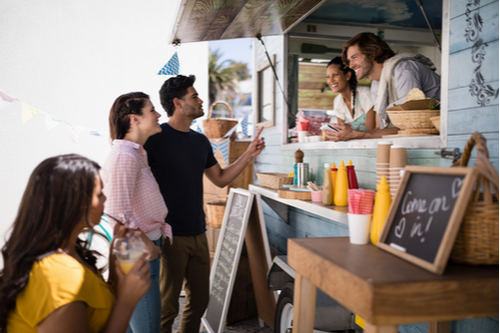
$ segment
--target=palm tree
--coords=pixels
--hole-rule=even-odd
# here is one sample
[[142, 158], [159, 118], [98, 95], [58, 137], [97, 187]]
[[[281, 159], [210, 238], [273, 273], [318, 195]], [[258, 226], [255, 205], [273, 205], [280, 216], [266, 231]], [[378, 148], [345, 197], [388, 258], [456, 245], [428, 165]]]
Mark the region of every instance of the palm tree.
[[248, 70], [247, 64], [238, 62], [231, 60], [219, 61], [222, 55], [218, 49], [214, 51], [209, 50], [209, 101], [210, 105], [214, 102], [219, 99], [225, 100], [232, 106], [234, 99], [238, 96], [239, 90], [237, 82], [244, 80], [250, 77]]

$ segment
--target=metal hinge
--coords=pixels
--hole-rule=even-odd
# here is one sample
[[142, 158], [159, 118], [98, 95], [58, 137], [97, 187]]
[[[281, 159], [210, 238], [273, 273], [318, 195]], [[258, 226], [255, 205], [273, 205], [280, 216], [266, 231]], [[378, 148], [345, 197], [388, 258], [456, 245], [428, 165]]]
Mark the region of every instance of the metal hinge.
[[439, 151], [435, 152], [436, 155], [440, 155], [441, 158], [448, 159], [453, 159], [453, 162], [457, 161], [461, 156], [462, 155], [459, 148], [443, 148]]

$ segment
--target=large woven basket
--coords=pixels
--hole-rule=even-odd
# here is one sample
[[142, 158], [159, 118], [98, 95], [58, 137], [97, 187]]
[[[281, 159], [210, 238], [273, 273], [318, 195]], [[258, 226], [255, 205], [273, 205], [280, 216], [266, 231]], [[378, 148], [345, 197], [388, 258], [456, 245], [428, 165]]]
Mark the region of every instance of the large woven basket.
[[440, 110], [415, 110], [393, 111], [387, 110], [387, 114], [393, 124], [397, 127], [402, 130], [409, 129], [433, 129], [434, 126], [430, 118], [440, 115]]
[[207, 218], [207, 223], [210, 227], [215, 228], [221, 228], [225, 211], [226, 205], [226, 201], [224, 200], [220, 200], [216, 201], [210, 202], [206, 204]]
[[[216, 101], [211, 104], [209, 110], [207, 117], [209, 117], [203, 121], [204, 133], [209, 139], [213, 139], [220, 138], [224, 137], [232, 128], [238, 124], [238, 120], [232, 118], [232, 110], [230, 106], [226, 102], [220, 101]], [[211, 118], [211, 116], [213, 109], [216, 104], [221, 104], [225, 106], [229, 111], [229, 118]], [[236, 136], [235, 130], [231, 135], [231, 140], [234, 140]]]
[[480, 173], [472, 199], [467, 208], [457, 237], [451, 255], [450, 260], [458, 263], [495, 265], [499, 263], [499, 204], [498, 200], [499, 194], [499, 177], [497, 172], [489, 159], [489, 154], [486, 145], [486, 139], [476, 131], [466, 145], [461, 159], [454, 164], [454, 166], [467, 166], [473, 147], [477, 146], [477, 158], [474, 168]]

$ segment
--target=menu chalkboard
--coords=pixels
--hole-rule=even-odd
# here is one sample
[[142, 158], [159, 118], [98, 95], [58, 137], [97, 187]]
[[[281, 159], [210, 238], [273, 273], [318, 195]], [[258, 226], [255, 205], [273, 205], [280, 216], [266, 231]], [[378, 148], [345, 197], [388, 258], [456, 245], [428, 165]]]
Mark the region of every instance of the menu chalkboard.
[[231, 296], [245, 236], [249, 216], [254, 198], [253, 194], [247, 191], [231, 188], [223, 220], [221, 231], [211, 272], [210, 285], [209, 305], [203, 319], [203, 323], [209, 332], [222, 332], [224, 327]]
[[477, 176], [473, 169], [463, 168], [414, 167], [407, 167], [394, 201], [391, 206], [381, 237], [377, 245], [414, 263], [439, 274], [443, 272], [458, 231]]

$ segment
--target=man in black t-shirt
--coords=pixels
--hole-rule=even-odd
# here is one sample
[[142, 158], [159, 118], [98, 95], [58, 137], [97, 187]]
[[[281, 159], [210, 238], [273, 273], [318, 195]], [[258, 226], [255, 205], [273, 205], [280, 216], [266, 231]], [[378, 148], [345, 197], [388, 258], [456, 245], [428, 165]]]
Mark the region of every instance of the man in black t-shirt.
[[162, 302], [162, 333], [170, 333], [179, 309], [178, 299], [185, 279], [186, 302], [180, 325], [179, 333], [194, 333], [199, 331], [202, 316], [208, 304], [209, 296], [209, 285], [210, 263], [203, 206], [203, 174], [218, 187], [224, 187], [234, 180], [243, 170], [249, 162], [265, 148], [264, 138], [259, 138], [262, 127], [244, 154], [232, 164], [222, 169], [215, 159], [210, 142], [205, 136], [189, 129], [193, 120], [203, 116], [202, 102], [193, 86], [195, 79], [192, 75], [188, 77], [180, 75], [166, 80], [160, 90], [160, 101], [169, 118], [168, 123], [161, 124], [162, 132], [150, 137], [144, 146], [148, 154], [149, 165], [157, 181], [169, 211], [165, 221], [171, 225], [174, 238], [173, 245], [164, 239], [161, 262], [160, 283]]

